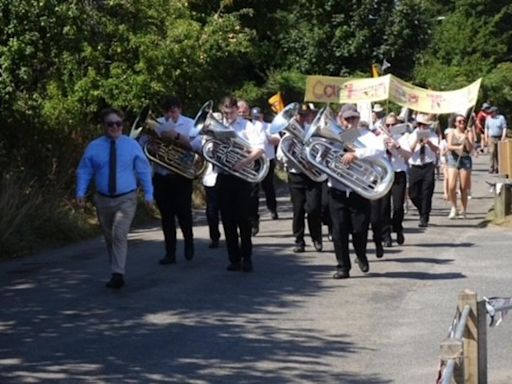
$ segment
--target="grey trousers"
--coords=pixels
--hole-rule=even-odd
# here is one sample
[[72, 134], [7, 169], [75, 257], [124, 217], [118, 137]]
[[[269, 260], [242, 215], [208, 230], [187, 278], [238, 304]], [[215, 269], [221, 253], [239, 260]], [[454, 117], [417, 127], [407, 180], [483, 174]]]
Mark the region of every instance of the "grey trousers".
[[115, 198], [110, 198], [95, 193], [95, 200], [97, 214], [106, 243], [112, 273], [117, 273], [124, 274], [127, 255], [127, 236], [136, 211], [137, 199], [137, 191]]

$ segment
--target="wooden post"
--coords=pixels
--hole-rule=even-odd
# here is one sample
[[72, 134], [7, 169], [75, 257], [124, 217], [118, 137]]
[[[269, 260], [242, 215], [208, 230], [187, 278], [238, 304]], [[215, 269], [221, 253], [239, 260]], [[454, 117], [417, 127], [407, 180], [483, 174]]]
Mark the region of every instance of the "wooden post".
[[464, 346], [462, 369], [456, 369], [454, 373], [454, 378], [456, 383], [473, 384], [478, 384], [478, 371], [479, 363], [478, 354], [479, 350], [478, 345], [479, 339], [477, 294], [474, 292], [469, 290], [465, 290], [459, 294], [458, 305], [459, 310], [461, 314], [467, 304], [471, 309], [466, 325], [463, 336]]
[[478, 384], [487, 384], [487, 318], [487, 312], [484, 299], [478, 302]]
[[504, 219], [506, 215], [510, 214], [511, 208], [511, 190], [509, 186], [505, 183], [501, 184], [496, 184], [495, 188], [494, 209], [496, 219]]

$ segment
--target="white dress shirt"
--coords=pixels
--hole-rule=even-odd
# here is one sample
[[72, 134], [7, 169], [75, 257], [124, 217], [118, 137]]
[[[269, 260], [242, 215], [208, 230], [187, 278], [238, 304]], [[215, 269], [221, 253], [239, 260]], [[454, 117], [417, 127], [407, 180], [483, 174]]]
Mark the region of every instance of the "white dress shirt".
[[[190, 139], [190, 134], [193, 128], [194, 124], [194, 120], [181, 114], [176, 122], [171, 119], [166, 119], [165, 117], [161, 117], [157, 119], [159, 125], [154, 129], [160, 137], [164, 132], [168, 132], [173, 130], [181, 135]], [[198, 137], [192, 138], [190, 143], [193, 151], [201, 154], [201, 137], [197, 136]], [[173, 172], [164, 167], [163, 167], [158, 164], [153, 164], [154, 172], [159, 174], [164, 175], [172, 174]]]
[[[409, 165], [423, 165], [429, 163], [435, 163], [437, 158], [437, 151], [433, 152], [429, 145], [425, 144], [425, 155], [423, 163], [420, 158], [420, 150], [418, 149], [412, 148], [413, 144], [418, 141], [418, 127], [412, 133], [409, 138], [409, 143], [411, 147], [411, 152], [414, 151], [412, 155], [409, 159]], [[432, 131], [428, 131], [430, 135], [426, 138], [431, 141], [435, 146], [439, 147], [439, 139], [437, 135]]]

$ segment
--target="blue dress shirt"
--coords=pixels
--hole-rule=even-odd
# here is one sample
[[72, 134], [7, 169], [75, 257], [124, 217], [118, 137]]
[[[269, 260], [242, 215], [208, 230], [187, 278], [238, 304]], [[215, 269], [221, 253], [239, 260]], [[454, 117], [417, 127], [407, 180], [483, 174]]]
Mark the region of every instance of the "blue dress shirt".
[[[128, 136], [122, 135], [116, 139], [117, 164], [116, 175], [117, 195], [123, 194], [136, 190], [138, 185], [137, 181], [139, 181], [143, 188], [146, 201], [153, 201], [153, 188], [151, 178], [151, 167], [139, 144]], [[101, 136], [90, 143], [86, 149], [77, 169], [77, 187], [76, 194], [77, 198], [84, 198], [92, 178], [94, 177], [97, 191], [103, 195], [109, 195], [109, 163], [110, 143], [112, 139], [106, 136]]]

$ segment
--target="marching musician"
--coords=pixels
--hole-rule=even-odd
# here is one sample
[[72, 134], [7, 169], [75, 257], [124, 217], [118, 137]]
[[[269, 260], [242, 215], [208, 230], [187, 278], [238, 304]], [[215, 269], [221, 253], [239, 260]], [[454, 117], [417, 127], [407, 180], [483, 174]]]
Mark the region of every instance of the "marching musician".
[[265, 154], [269, 161], [269, 170], [266, 176], [260, 183], [256, 183], [252, 192], [252, 208], [253, 212], [252, 216], [253, 220], [253, 235], [257, 234], [259, 227], [259, 188], [260, 184], [265, 194], [266, 205], [271, 215], [272, 220], [278, 220], [276, 193], [274, 185], [274, 178], [276, 162], [275, 158], [276, 148], [280, 140], [280, 136], [277, 134], [272, 134], [269, 132], [270, 124], [265, 122], [261, 108], [257, 107], [253, 107], [251, 110], [252, 123], [257, 126], [260, 126], [265, 133], [266, 137], [264, 151], [265, 149]]
[[[252, 248], [250, 214], [250, 198], [252, 183], [219, 168], [216, 185], [221, 218], [224, 230], [228, 255], [230, 263], [227, 267], [227, 271], [240, 271], [249, 272], [253, 271], [252, 256]], [[234, 170], [239, 171], [260, 157], [264, 152], [265, 135], [264, 131], [238, 115], [237, 99], [232, 96], [226, 96], [222, 101], [220, 107], [223, 117], [223, 124], [234, 129], [237, 134], [251, 145], [251, 150], [248, 156], [236, 164]]]
[[[174, 264], [176, 260], [176, 217], [182, 232], [184, 241], [184, 258], [189, 261], [193, 259], [194, 255], [192, 208], [192, 180], [157, 164], [153, 164], [154, 173], [153, 180], [155, 200], [161, 215], [161, 222], [165, 243], [165, 256], [158, 262], [162, 265]], [[155, 129], [159, 137], [189, 150], [199, 152], [201, 147], [201, 139], [198, 137], [191, 142], [190, 134], [194, 124], [192, 119], [181, 114], [182, 104], [177, 96], [168, 96], [163, 100], [162, 107], [164, 115], [157, 120], [159, 124]]]
[[[280, 144], [277, 151], [277, 159], [285, 164], [288, 174], [288, 181], [293, 209], [293, 216], [292, 227], [295, 244], [292, 252], [299, 253], [305, 252], [305, 242], [304, 238], [305, 232], [305, 217], [307, 213], [308, 228], [315, 250], [319, 252], [322, 251], [322, 232], [321, 209], [322, 183], [313, 180], [289, 162], [283, 152]], [[297, 123], [303, 127], [305, 131], [314, 118], [314, 113], [308, 104], [302, 104], [298, 112]]]
[[[349, 252], [349, 235], [352, 234], [352, 242], [357, 257], [355, 261], [363, 273], [370, 271], [366, 254], [368, 230], [370, 221], [371, 209], [370, 201], [330, 176], [328, 182], [329, 190], [329, 206], [332, 223], [332, 235], [335, 253], [338, 264], [337, 269], [333, 276], [334, 279], [345, 279], [350, 277], [351, 264]], [[366, 146], [345, 153], [341, 160], [347, 167], [358, 159], [370, 159], [384, 156], [385, 150], [382, 142], [371, 131], [367, 131], [357, 138]], [[341, 108], [339, 116], [344, 130], [357, 129], [360, 115], [355, 106], [351, 104], [346, 104]]]
[[382, 221], [382, 235], [385, 245], [388, 247], [392, 246], [392, 242], [391, 233], [395, 231], [397, 244], [402, 245], [405, 240], [403, 232], [404, 206], [407, 182], [408, 160], [412, 154], [409, 147], [409, 134], [405, 131], [397, 133], [393, 133], [393, 127], [397, 126], [398, 121], [395, 115], [392, 113], [386, 117], [384, 126], [382, 128], [384, 144], [385, 144], [387, 157], [394, 171], [394, 182], [389, 192], [382, 199], [381, 213]]
[[409, 143], [412, 154], [409, 160], [410, 169], [409, 178], [409, 197], [418, 210], [420, 218], [419, 227], [428, 227], [435, 184], [435, 164], [439, 147], [439, 138], [430, 128], [432, 122], [426, 114], [418, 113], [416, 117], [416, 127], [409, 137]]
[[151, 208], [153, 201], [153, 187], [151, 183], [151, 167], [142, 150], [135, 140], [123, 135], [123, 116], [120, 111], [110, 108], [102, 111], [101, 117], [104, 130], [104, 135], [92, 141], [87, 147], [77, 169], [77, 177], [76, 198], [79, 206], [84, 208], [86, 192], [93, 177], [97, 188], [94, 197], [97, 213], [106, 244], [112, 272], [111, 279], [106, 283], [106, 287], [119, 290], [125, 283], [124, 278], [128, 247], [127, 235], [137, 207], [137, 187], [139, 183], [144, 188], [146, 205]]

